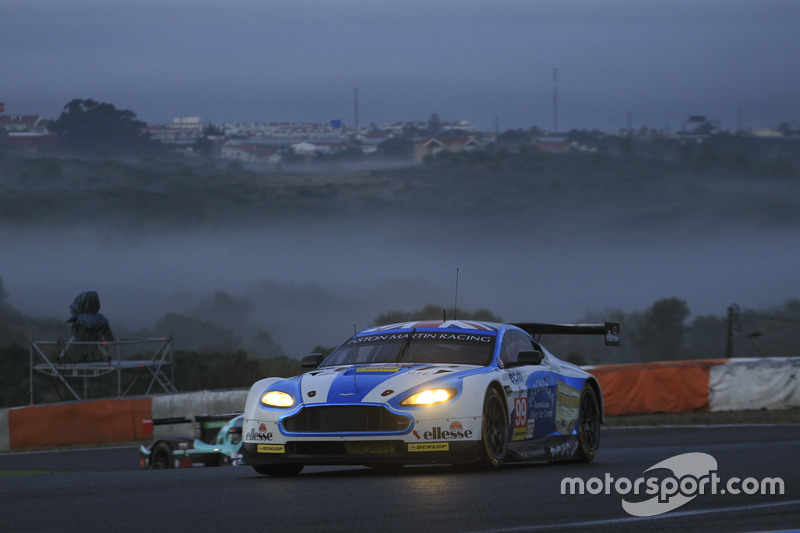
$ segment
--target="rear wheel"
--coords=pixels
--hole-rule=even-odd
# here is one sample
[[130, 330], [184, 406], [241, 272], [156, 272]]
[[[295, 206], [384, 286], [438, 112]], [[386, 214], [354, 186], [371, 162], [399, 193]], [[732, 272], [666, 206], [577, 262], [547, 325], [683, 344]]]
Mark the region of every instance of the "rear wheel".
[[496, 389], [491, 389], [487, 392], [484, 402], [482, 429], [482, 453], [481, 464], [485, 469], [498, 469], [503, 462], [506, 455], [508, 434], [508, 421], [502, 396]]
[[275, 477], [292, 477], [298, 475], [305, 466], [301, 464], [279, 464], [277, 465], [253, 465], [253, 469], [258, 473], [263, 475], [267, 475]]
[[167, 469], [172, 468], [172, 452], [169, 446], [162, 442], [157, 445], [152, 451], [151, 456], [151, 467], [154, 469]]
[[591, 462], [599, 450], [600, 436], [600, 410], [598, 398], [593, 387], [587, 383], [583, 387], [580, 401], [578, 431], [579, 446], [577, 452], [577, 457], [580, 462]]

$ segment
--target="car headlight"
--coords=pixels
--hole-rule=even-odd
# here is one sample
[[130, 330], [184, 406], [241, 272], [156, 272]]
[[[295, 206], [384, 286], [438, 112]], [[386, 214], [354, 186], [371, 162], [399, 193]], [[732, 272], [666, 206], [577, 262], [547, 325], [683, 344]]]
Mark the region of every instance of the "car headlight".
[[290, 395], [284, 392], [278, 391], [267, 391], [261, 397], [261, 404], [269, 407], [286, 408], [294, 406], [294, 398]]
[[457, 395], [457, 391], [455, 389], [447, 388], [439, 388], [437, 389], [430, 389], [422, 391], [411, 396], [400, 402], [400, 405], [408, 407], [409, 406], [427, 406], [446, 403], [452, 399]]

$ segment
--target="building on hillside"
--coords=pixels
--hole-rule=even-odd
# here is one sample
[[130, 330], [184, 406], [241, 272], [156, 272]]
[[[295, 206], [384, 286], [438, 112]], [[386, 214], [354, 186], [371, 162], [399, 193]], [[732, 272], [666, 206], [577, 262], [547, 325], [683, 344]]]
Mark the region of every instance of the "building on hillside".
[[48, 119], [44, 119], [39, 115], [0, 115], [0, 124], [9, 134], [14, 133], [37, 133], [42, 134], [47, 133], [47, 128], [52, 121]]
[[245, 143], [236, 143], [228, 141], [223, 143], [220, 149], [220, 158], [224, 160], [236, 161], [245, 164], [279, 164], [282, 158], [281, 154], [278, 150], [264, 145]]
[[246, 138], [283, 141], [316, 140], [335, 140], [343, 137], [345, 128], [339, 121], [331, 121], [331, 123], [287, 122], [268, 123], [246, 122], [240, 122], [226, 123], [222, 126], [226, 137]]
[[4, 143], [11, 147], [19, 150], [34, 151], [50, 148], [56, 145], [58, 139], [57, 135], [49, 133], [27, 132], [13, 132], [4, 137], [0, 137], [0, 144]]
[[434, 156], [442, 151], [455, 152], [468, 151], [484, 149], [486, 144], [482, 139], [474, 136], [463, 138], [433, 138], [420, 140], [414, 144], [414, 157], [415, 161], [420, 162], [427, 156]]
[[150, 134], [151, 139], [165, 144], [176, 145], [186, 145], [194, 143], [203, 136], [204, 126], [199, 117], [179, 117], [173, 119], [172, 123], [164, 125], [157, 125], [145, 127], [145, 131]]
[[48, 127], [53, 121], [49, 119], [44, 119], [39, 115], [0, 115], [0, 126], [6, 130], [7, 134], [0, 141], [0, 142], [19, 150], [35, 151], [41, 149], [50, 148], [56, 144], [58, 137], [54, 134], [49, 133]]

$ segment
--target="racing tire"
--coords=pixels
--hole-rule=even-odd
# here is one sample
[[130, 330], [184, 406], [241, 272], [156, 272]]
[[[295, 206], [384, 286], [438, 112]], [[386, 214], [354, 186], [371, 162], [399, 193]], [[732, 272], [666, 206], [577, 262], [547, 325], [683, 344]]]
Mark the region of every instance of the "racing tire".
[[257, 473], [274, 477], [293, 477], [299, 474], [305, 466], [301, 464], [279, 464], [277, 465], [253, 465], [253, 468]]
[[593, 460], [599, 450], [601, 422], [599, 402], [594, 388], [586, 382], [581, 393], [579, 408], [578, 433], [579, 445], [577, 451], [577, 460], [581, 462], [589, 462]]
[[172, 450], [167, 444], [162, 442], [155, 446], [151, 453], [151, 461], [150, 466], [154, 469], [169, 469], [173, 467]]
[[507, 453], [508, 427], [509, 421], [507, 416], [502, 396], [495, 388], [488, 389], [484, 402], [482, 428], [482, 441], [480, 466], [486, 469], [498, 469], [502, 464]]

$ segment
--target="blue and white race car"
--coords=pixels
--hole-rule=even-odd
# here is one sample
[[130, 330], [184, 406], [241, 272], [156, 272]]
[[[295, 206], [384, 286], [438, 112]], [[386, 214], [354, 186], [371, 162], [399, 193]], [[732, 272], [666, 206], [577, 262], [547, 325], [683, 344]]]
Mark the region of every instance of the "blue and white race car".
[[297, 377], [261, 379], [249, 391], [244, 412], [242, 460], [264, 475], [284, 476], [297, 475], [305, 465], [364, 465], [387, 469], [410, 464], [447, 464], [474, 463], [495, 469], [505, 462], [574, 460], [590, 462], [599, 450], [600, 428], [604, 416], [602, 390], [593, 375], [550, 354], [535, 338], [542, 334], [603, 334], [609, 346], [619, 343], [619, 325], [610, 323], [590, 325], [506, 324], [453, 320], [402, 323], [363, 330], [344, 342], [326, 358], [314, 354], [303, 359], [303, 367], [313, 369]]

